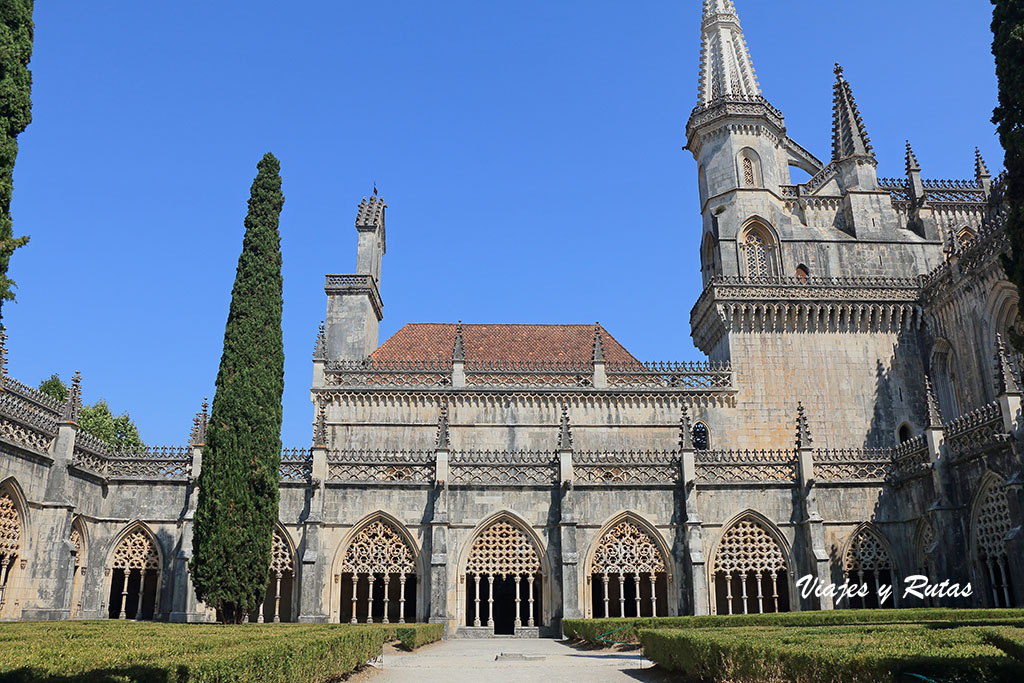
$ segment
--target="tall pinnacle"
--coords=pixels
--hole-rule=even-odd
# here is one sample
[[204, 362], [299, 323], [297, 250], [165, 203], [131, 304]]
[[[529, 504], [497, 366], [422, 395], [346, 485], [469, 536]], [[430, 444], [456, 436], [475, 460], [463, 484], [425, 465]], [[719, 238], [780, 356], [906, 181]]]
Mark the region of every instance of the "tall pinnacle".
[[732, 0], [704, 0], [702, 30], [701, 68], [699, 90], [699, 105], [707, 105], [721, 98], [736, 97], [754, 98], [761, 95], [760, 89], [735, 7]]
[[843, 76], [843, 68], [837, 63], [835, 67], [836, 81], [834, 85], [833, 124], [833, 146], [832, 161], [838, 161], [855, 156], [874, 157], [869, 137], [854, 98], [850, 84]]

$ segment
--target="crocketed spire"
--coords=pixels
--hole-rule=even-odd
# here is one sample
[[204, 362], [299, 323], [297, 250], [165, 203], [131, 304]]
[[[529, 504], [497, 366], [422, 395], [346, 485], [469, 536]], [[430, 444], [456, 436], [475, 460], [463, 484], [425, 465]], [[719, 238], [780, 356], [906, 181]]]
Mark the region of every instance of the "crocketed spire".
[[797, 408], [797, 428], [796, 447], [799, 449], [806, 449], [811, 447], [813, 441], [811, 435], [805, 409], [800, 401]]
[[684, 402], [681, 407], [680, 426], [680, 449], [683, 451], [692, 451], [694, 448], [692, 437], [692, 427], [688, 411], [687, 406]]
[[996, 334], [996, 393], [999, 395], [1020, 394], [1021, 390], [1018, 384], [1010, 363], [1009, 355], [1004, 341], [1001, 334]]
[[837, 63], [835, 67], [836, 81], [834, 87], [833, 118], [833, 146], [832, 161], [838, 161], [857, 156], [874, 158], [871, 144], [862, 118], [857, 107], [849, 82], [844, 79], [842, 67]]
[[927, 405], [927, 428], [932, 429], [938, 429], [942, 427], [942, 418], [938, 403], [934, 393], [932, 383], [929, 376], [925, 374], [926, 401]]
[[441, 405], [438, 422], [437, 435], [435, 440], [436, 450], [448, 451], [450, 446], [449, 430], [448, 404], [446, 402]]
[[593, 363], [605, 362], [603, 341], [601, 335], [601, 330], [600, 323], [595, 323], [594, 333], [593, 354]]
[[453, 361], [465, 361], [465, 356], [463, 335], [461, 319], [457, 325], [453, 347], [452, 358]]
[[908, 139], [906, 142], [905, 165], [907, 174], [918, 172], [920, 172], [921, 169], [915, 153], [912, 148], [911, 144]]
[[707, 105], [721, 98], [734, 97], [758, 97], [761, 92], [733, 2], [729, 0], [704, 0], [702, 31], [701, 69], [699, 91], [699, 105]]
[[563, 403], [561, 413], [558, 446], [558, 451], [569, 451], [573, 449], [572, 437], [567, 405]]
[[978, 179], [990, 177], [990, 174], [986, 164], [981, 154], [980, 149], [976, 147], [975, 152], [975, 174]]

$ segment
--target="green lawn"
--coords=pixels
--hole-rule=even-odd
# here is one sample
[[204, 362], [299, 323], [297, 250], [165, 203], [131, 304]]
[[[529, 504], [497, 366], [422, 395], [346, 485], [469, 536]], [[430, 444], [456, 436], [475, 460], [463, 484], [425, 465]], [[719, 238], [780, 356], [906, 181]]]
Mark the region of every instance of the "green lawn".
[[70, 682], [144, 681], [153, 683], [259, 681], [330, 681], [344, 675], [380, 654], [385, 641], [400, 640], [412, 648], [443, 637], [442, 625], [367, 625], [249, 624], [234, 626], [118, 621], [8, 623], [0, 625], [0, 683], [37, 681]]

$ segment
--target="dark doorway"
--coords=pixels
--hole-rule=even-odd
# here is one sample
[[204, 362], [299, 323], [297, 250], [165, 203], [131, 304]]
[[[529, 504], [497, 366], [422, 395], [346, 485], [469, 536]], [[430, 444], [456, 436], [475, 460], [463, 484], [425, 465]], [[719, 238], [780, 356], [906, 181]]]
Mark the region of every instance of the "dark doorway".
[[494, 634], [499, 635], [514, 635], [515, 622], [515, 584], [512, 577], [495, 577], [494, 584]]

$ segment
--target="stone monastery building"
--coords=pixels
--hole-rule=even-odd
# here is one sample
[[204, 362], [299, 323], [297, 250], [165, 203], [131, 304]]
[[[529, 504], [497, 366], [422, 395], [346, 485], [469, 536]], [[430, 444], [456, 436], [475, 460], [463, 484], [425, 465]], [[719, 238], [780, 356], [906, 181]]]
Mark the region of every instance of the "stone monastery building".
[[[700, 250], [704, 287], [691, 311], [692, 338], [709, 359], [702, 363], [642, 363], [599, 325], [410, 324], [379, 344], [386, 205], [376, 197], [362, 200], [356, 218], [357, 272], [326, 276], [326, 319], [314, 345], [312, 395], [315, 428], [311, 448], [286, 449], [281, 458], [281, 503], [267, 596], [258, 620], [307, 622], [428, 621], [445, 623], [451, 635], [557, 635], [562, 618], [760, 612], [874, 606], [874, 598], [842, 602], [801, 596], [795, 581], [806, 574], [826, 582], [890, 583], [917, 574], [973, 585], [974, 596], [946, 603], [961, 606], [1024, 605], [1024, 496], [1020, 361], [1000, 339], [1017, 321], [1017, 293], [1002, 271], [1000, 256], [1007, 251], [999, 188], [979, 155], [967, 180], [926, 180], [908, 144], [904, 176], [879, 179], [867, 128], [841, 67], [835, 67], [832, 155], [824, 162], [788, 136], [782, 113], [762, 95], [732, 0], [704, 0], [698, 101], [686, 126], [686, 147], [698, 163], [702, 222]], [[78, 429], [79, 379], [63, 405], [3, 374], [0, 390], [0, 619], [117, 618], [189, 621], [213, 618], [196, 599], [187, 572], [207, 412], [197, 415], [189, 446], [117, 454]], [[938, 604], [938, 599], [899, 599], [895, 606]], [[811, 174], [802, 185], [791, 182], [791, 166]]]

